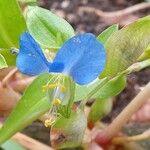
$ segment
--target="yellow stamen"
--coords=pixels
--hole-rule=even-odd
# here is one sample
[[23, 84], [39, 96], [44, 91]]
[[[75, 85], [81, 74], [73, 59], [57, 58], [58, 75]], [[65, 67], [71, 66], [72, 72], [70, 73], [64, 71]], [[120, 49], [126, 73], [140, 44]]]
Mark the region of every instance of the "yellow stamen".
[[53, 105], [57, 106], [61, 104], [61, 100], [57, 98], [53, 100]]
[[44, 122], [45, 127], [51, 127], [52, 125], [52, 124], [56, 121], [52, 119], [49, 119], [45, 120], [45, 124]]
[[44, 85], [42, 88], [43, 92], [45, 92], [49, 90], [49, 89], [53, 89], [57, 87], [59, 87], [62, 92], [63, 92], [67, 89], [61, 84], [47, 84], [49, 85]]

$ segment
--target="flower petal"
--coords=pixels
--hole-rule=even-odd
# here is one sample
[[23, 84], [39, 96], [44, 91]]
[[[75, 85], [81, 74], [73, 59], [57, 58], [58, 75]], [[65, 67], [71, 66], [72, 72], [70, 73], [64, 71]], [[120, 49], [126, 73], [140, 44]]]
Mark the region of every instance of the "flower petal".
[[[105, 58], [106, 60], [105, 54], [105, 50], [102, 44], [97, 41], [95, 36], [93, 34], [89, 33], [84, 33], [86, 34], [81, 34], [77, 35], [66, 42], [58, 52], [55, 58], [53, 63], [61, 63], [65, 66], [64, 67], [63, 73], [70, 74], [75, 81], [77, 83], [83, 85], [81, 84], [86, 84], [92, 81], [97, 78], [98, 75], [100, 74], [104, 67], [105, 63]], [[52, 71], [55, 71], [54, 67]]]
[[44, 72], [48, 72], [49, 70], [48, 66], [51, 64], [46, 60], [46, 59], [39, 45], [38, 44], [28, 32], [26, 32], [22, 34], [20, 38], [20, 46], [19, 53], [17, 57], [17, 61], [16, 63], [19, 70], [23, 73], [29, 75], [37, 75]]

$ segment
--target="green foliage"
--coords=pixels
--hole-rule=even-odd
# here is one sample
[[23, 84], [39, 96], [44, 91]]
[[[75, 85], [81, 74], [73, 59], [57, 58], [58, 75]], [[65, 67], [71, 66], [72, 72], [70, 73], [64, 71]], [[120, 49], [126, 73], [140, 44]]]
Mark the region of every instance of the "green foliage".
[[26, 150], [26, 149], [22, 147], [22, 146], [18, 144], [13, 140], [8, 140], [6, 143], [2, 144], [1, 148], [3, 148], [5, 150]]
[[122, 75], [119, 75], [115, 77], [108, 81], [99, 91], [95, 92], [95, 95], [94, 93], [93, 98], [99, 98], [103, 99], [118, 95], [125, 87], [126, 85], [126, 76]]
[[112, 110], [112, 104], [113, 102], [111, 98], [106, 98], [108, 99], [96, 99], [92, 105], [90, 112], [88, 116], [88, 124], [90, 125], [94, 125], [95, 122], [101, 119], [106, 115]]
[[150, 42], [150, 20], [150, 16], [148, 16], [133, 22], [133, 23], [126, 26], [120, 30], [116, 32], [110, 37], [106, 43], [106, 50], [107, 56], [106, 61], [106, 66], [102, 74], [101, 73], [101, 78], [103, 78], [107, 76], [113, 77], [114, 76], [118, 73], [126, 69], [131, 65], [136, 62], [139, 57], [143, 52], [146, 48]]
[[8, 66], [15, 66], [16, 64], [16, 55], [11, 53], [9, 49], [2, 49], [1, 48], [0, 53], [4, 58]]
[[[56, 122], [52, 128], [50, 135], [51, 137], [51, 143], [53, 148], [57, 149], [68, 148], [80, 146], [81, 143], [83, 139], [84, 134], [87, 124], [86, 117], [83, 111], [78, 109], [76, 112], [72, 111], [70, 118], [66, 118], [62, 116], [59, 118], [58, 118]], [[54, 135], [56, 136], [53, 136]]]
[[7, 67], [7, 64], [3, 56], [0, 54], [0, 69]]
[[49, 110], [51, 106], [50, 99], [49, 101], [46, 93], [42, 91], [42, 86], [46, 84], [47, 84], [48, 81], [54, 82], [52, 81], [56, 78], [51, 75], [47, 74], [43, 74], [33, 81], [33, 83], [29, 86], [24, 94], [18, 103], [16, 107], [12, 112], [6, 121], [3, 126], [0, 130], [0, 144], [1, 144], [7, 140], [14, 134], [24, 128], [35, 120], [40, 116]]
[[0, 0], [0, 48], [7, 48], [14, 47], [18, 47], [19, 43], [19, 38], [20, 34], [26, 30], [26, 26], [25, 21], [17, 3], [16, 0]]
[[103, 44], [105, 44], [108, 39], [114, 32], [118, 31], [118, 24], [115, 24], [109, 27], [100, 34], [98, 35], [97, 40], [101, 42]]
[[125, 88], [126, 84], [126, 77], [122, 75], [118, 75], [120, 76], [117, 76], [113, 78], [108, 81], [102, 86], [101, 85], [102, 80], [97, 79], [93, 84], [91, 84], [84, 86], [76, 85], [75, 98], [74, 102], [75, 101], [84, 100], [87, 95], [97, 87], [98, 87], [98, 88], [91, 97], [92, 98], [102, 98], [100, 99], [108, 98], [114, 96], [118, 94]]
[[29, 31], [32, 35], [44, 48], [57, 49], [67, 40], [73, 36], [74, 36], [74, 31], [70, 24], [68, 22], [52, 13], [51, 11], [35, 6], [31, 6], [33, 7], [29, 7], [27, 14], [27, 23], [28, 29]]

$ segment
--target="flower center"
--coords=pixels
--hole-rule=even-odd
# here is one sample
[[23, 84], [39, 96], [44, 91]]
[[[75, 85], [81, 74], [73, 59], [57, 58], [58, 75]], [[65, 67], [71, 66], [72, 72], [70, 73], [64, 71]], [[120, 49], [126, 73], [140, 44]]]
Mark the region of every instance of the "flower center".
[[59, 115], [57, 111], [62, 102], [63, 96], [64, 98], [64, 94], [66, 91], [66, 89], [64, 85], [63, 84], [63, 78], [62, 76], [58, 76], [57, 81], [56, 79], [55, 83], [44, 85], [42, 88], [43, 92], [47, 92], [48, 94], [51, 93], [50, 95], [52, 96], [49, 97], [51, 101], [52, 98], [52, 105], [51, 109], [50, 109], [48, 114], [50, 117], [50, 118], [45, 120], [45, 124], [44, 122], [45, 127], [51, 127], [52, 125], [56, 120]]

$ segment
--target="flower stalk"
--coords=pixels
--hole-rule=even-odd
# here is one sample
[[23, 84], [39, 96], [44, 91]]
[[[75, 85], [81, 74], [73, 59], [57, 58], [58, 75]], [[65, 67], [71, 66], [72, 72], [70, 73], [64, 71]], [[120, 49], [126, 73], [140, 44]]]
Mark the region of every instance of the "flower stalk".
[[98, 144], [103, 145], [104, 145], [110, 142], [113, 137], [117, 135], [124, 125], [138, 109], [145, 103], [150, 96], [150, 81], [141, 92], [129, 103], [126, 107], [113, 121], [109, 126], [104, 129], [101, 133], [97, 135], [95, 139]]
[[147, 130], [141, 134], [133, 136], [123, 137], [117, 137], [112, 140], [112, 143], [115, 144], [119, 144], [129, 142], [135, 142], [148, 139], [150, 138], [150, 129]]

